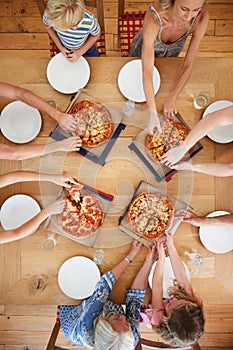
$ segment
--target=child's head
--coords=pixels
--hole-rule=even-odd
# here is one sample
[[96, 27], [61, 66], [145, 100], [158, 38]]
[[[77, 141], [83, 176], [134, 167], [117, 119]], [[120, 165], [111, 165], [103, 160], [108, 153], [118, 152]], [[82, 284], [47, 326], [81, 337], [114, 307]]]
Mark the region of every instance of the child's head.
[[177, 298], [167, 307], [166, 315], [162, 316], [162, 320], [157, 329], [157, 330], [164, 340], [168, 343], [175, 346], [183, 346], [195, 344], [201, 336], [204, 330], [204, 319], [203, 310], [201, 302], [196, 299], [189, 296], [184, 289], [180, 288], [176, 291], [175, 287], [172, 294]]
[[85, 10], [84, 0], [48, 0], [48, 1], [45, 13], [49, 25], [62, 30], [66, 30], [73, 27], [78, 24], [83, 17]]

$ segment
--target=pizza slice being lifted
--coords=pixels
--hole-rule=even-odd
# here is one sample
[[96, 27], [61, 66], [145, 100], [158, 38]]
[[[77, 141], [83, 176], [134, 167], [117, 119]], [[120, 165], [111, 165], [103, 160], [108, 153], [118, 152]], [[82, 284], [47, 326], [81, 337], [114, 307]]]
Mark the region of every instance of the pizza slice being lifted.
[[67, 189], [70, 195], [66, 197], [66, 203], [62, 213], [58, 215], [58, 223], [63, 231], [77, 238], [84, 238], [94, 234], [101, 225], [103, 221], [104, 215], [102, 203], [100, 201], [96, 196], [84, 191], [82, 194], [80, 186], [73, 185]]

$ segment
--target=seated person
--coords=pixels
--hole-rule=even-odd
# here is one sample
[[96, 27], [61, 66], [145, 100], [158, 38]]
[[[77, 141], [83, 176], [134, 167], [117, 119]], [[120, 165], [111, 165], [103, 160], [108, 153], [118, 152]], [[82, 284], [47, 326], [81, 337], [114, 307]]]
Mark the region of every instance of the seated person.
[[164, 104], [163, 113], [165, 117], [172, 117], [177, 111], [175, 104], [179, 94], [190, 77], [202, 38], [205, 34], [208, 25], [209, 15], [204, 5], [205, 0], [190, 0], [188, 3], [184, 0], [160, 0], [150, 7], [145, 16], [142, 29], [136, 35], [131, 45], [130, 56], [140, 56], [142, 59], [143, 85], [144, 90], [148, 107], [150, 111], [150, 117], [148, 125], [148, 130], [153, 134], [155, 126], [161, 133], [161, 129], [157, 113], [154, 95], [153, 78], [153, 73], [155, 57], [174, 57], [179, 55], [183, 48], [187, 38], [190, 34], [192, 35], [185, 58], [172, 88]]
[[143, 265], [134, 280], [130, 288], [126, 292], [126, 312], [121, 306], [108, 301], [108, 297], [114, 285], [123, 272], [134, 259], [142, 247], [142, 243], [138, 241], [134, 241], [126, 258], [123, 258], [112, 270], [105, 273], [98, 282], [92, 295], [86, 299], [79, 305], [59, 305], [61, 327], [68, 339], [77, 344], [83, 345], [89, 349], [103, 350], [104, 349], [127, 350], [133, 350], [139, 341], [140, 333], [139, 323], [140, 317], [140, 307], [143, 301], [148, 280], [148, 276], [155, 257], [155, 246], [149, 247], [148, 255]]
[[165, 259], [164, 242], [157, 243], [158, 259], [154, 272], [152, 282], [152, 304], [142, 308], [141, 317], [147, 327], [152, 329], [161, 336], [166, 343], [176, 347], [176, 346], [183, 347], [190, 346], [196, 343], [203, 333], [204, 327], [204, 320], [202, 302], [194, 293], [191, 286], [184, 267], [173, 242], [173, 237], [172, 233], [167, 233], [165, 245], [166, 245], [172, 268], [176, 280], [176, 284], [168, 289], [169, 298], [163, 300], [163, 278], [165, 263]]
[[101, 32], [99, 24], [93, 14], [86, 10], [85, 5], [83, 0], [48, 0], [46, 9], [43, 18], [43, 20], [49, 35], [63, 55], [71, 62], [77, 61], [82, 55], [87, 56], [100, 56], [95, 44], [100, 37]]
[[[38, 228], [41, 223], [49, 216], [53, 214], [57, 214], [61, 213], [65, 205], [66, 201], [65, 199], [58, 199], [48, 205], [39, 212], [36, 216], [29, 220], [19, 227], [15, 229], [7, 230], [0, 232], [0, 244], [7, 243], [13, 241], [18, 240], [34, 233]], [[0, 186], [1, 188], [17, 182], [34, 181], [49, 181], [61, 186], [71, 187], [69, 185], [73, 183], [77, 185], [79, 184], [71, 177], [64, 174], [46, 174], [28, 171], [16, 171], [6, 174], [0, 175]]]

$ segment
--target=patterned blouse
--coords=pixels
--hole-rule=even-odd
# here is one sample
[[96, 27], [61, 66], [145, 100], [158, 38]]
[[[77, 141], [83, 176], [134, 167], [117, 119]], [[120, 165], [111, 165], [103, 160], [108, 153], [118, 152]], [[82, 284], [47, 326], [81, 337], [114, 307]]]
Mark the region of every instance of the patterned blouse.
[[[100, 27], [97, 20], [96, 19], [92, 13], [88, 11], [85, 11], [83, 19], [79, 22], [77, 28], [71, 28], [63, 31], [54, 27], [52, 27], [55, 31], [63, 46], [71, 50], [73, 49], [77, 49], [83, 46], [83, 45], [86, 41], [87, 40], [89, 35], [97, 35], [100, 31]], [[50, 26], [48, 21], [47, 20], [46, 15], [43, 16], [43, 21], [46, 26]]]
[[121, 314], [125, 314], [127, 320], [130, 324], [135, 340], [134, 347], [138, 343], [140, 335], [140, 310], [145, 294], [145, 290], [131, 289], [131, 288], [126, 291], [126, 311], [119, 305], [115, 304], [107, 299], [116, 281], [116, 279], [112, 271], [109, 271], [104, 274], [98, 282], [92, 295], [86, 299], [79, 305], [61, 305], [59, 306], [61, 326], [67, 338], [77, 344], [83, 345], [90, 349], [94, 349], [94, 336], [95, 338], [94, 323], [95, 319], [105, 310], [106, 314], [112, 312]]

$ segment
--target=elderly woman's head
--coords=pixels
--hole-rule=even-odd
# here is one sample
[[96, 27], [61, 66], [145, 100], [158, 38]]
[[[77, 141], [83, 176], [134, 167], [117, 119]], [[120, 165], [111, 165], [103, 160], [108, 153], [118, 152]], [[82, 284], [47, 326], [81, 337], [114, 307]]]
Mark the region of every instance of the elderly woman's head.
[[96, 320], [95, 325], [95, 350], [134, 350], [134, 336], [131, 330], [130, 325], [126, 320], [125, 315], [113, 313], [106, 315], [102, 315]]

